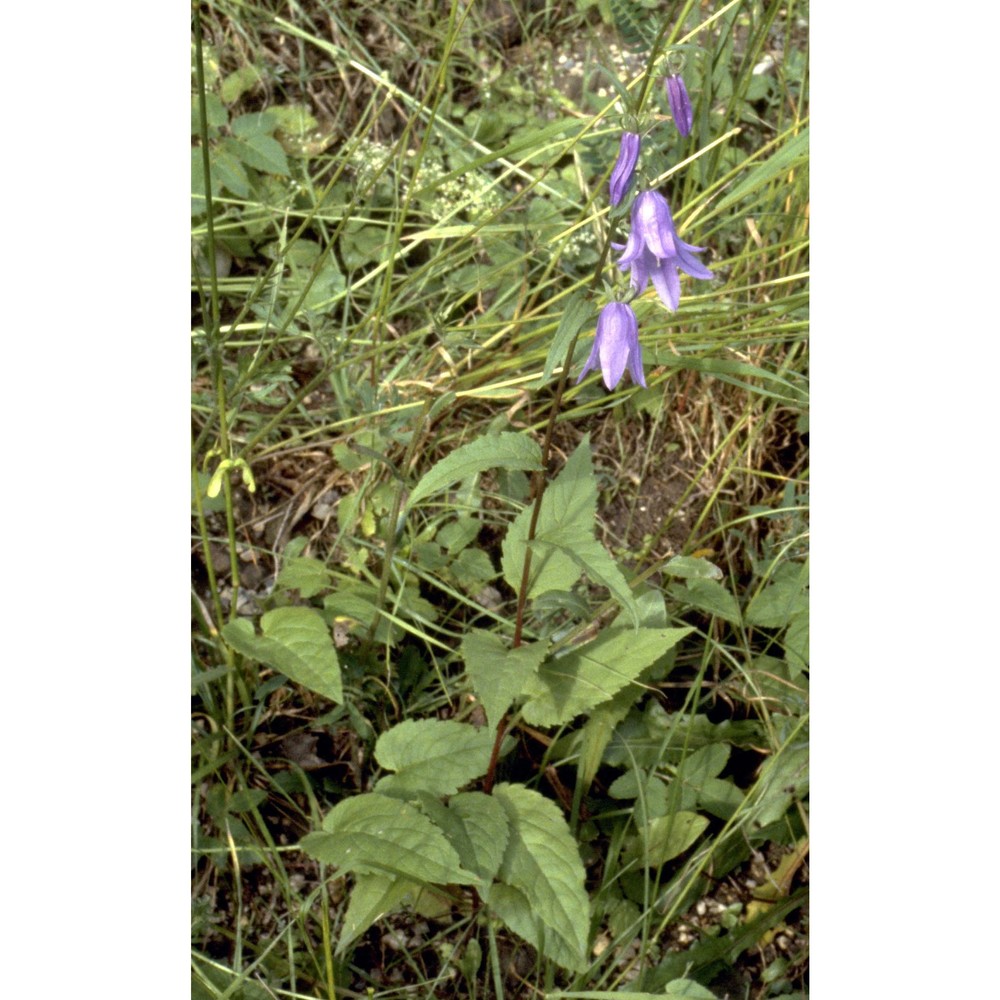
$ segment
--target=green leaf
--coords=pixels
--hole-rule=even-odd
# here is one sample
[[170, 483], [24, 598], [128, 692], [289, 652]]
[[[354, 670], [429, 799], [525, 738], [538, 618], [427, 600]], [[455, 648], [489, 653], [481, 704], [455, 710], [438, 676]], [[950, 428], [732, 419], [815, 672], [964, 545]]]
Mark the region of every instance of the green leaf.
[[211, 167], [213, 178], [217, 176], [221, 184], [235, 195], [244, 198], [248, 197], [250, 193], [250, 183], [244, 167], [240, 160], [228, 146], [217, 146], [211, 152]]
[[663, 993], [604, 991], [545, 992], [546, 1000], [662, 1000], [674, 998], [690, 998], [690, 1000], [717, 1000], [716, 996], [699, 983], [688, 979], [676, 979], [667, 984]]
[[384, 915], [398, 908], [403, 899], [409, 894], [415, 895], [420, 886], [410, 880], [383, 874], [356, 874], [335, 954], [341, 955], [351, 943]]
[[294, 557], [285, 559], [276, 581], [276, 586], [298, 590], [303, 598], [309, 598], [324, 590], [329, 589], [332, 583], [332, 574], [321, 560], [309, 557]]
[[785, 659], [789, 669], [789, 675], [793, 679], [809, 666], [809, 611], [808, 607], [791, 617], [790, 623], [784, 638]]
[[768, 628], [780, 628], [788, 625], [793, 615], [808, 610], [808, 599], [806, 588], [808, 581], [808, 565], [785, 564], [775, 574], [774, 579], [754, 596], [745, 612], [745, 620], [747, 624]]
[[488, 768], [493, 739], [489, 730], [453, 720], [424, 719], [404, 721], [382, 734], [376, 743], [375, 758], [382, 767], [398, 773], [381, 777], [376, 786], [376, 792], [396, 795], [419, 792], [435, 795], [450, 795], [472, 780], [485, 774]]
[[496, 798], [477, 791], [454, 795], [446, 806], [435, 800], [426, 801], [423, 806], [429, 817], [445, 834], [459, 856], [463, 868], [479, 875], [482, 887], [488, 887], [499, 871], [509, 839], [509, 826], [506, 813]]
[[220, 90], [222, 100], [228, 104], [232, 104], [247, 91], [254, 87], [261, 77], [256, 67], [252, 65], [245, 65], [226, 76], [221, 85]]
[[525, 693], [528, 698], [522, 710], [525, 721], [532, 725], [545, 726], [563, 724], [614, 696], [617, 692], [638, 678], [641, 673], [691, 632], [692, 628], [640, 629], [610, 628], [589, 643], [541, 667], [535, 680], [528, 684]]
[[[228, 124], [228, 112], [216, 94], [212, 92], [206, 92], [206, 117], [208, 126], [218, 128]], [[191, 134], [197, 136], [200, 132], [200, 103], [197, 96], [193, 94], [191, 108]]]
[[285, 176], [290, 174], [285, 151], [274, 138], [265, 134], [254, 134], [245, 138], [233, 140], [230, 148], [246, 165], [267, 173]]
[[692, 812], [680, 811], [655, 819], [640, 831], [640, 835], [624, 853], [623, 863], [636, 861], [656, 868], [683, 853], [699, 838], [709, 824], [708, 818]]
[[548, 650], [548, 643], [544, 641], [526, 644], [514, 649], [508, 649], [498, 635], [482, 630], [472, 630], [463, 637], [461, 651], [474, 689], [482, 702], [489, 724], [494, 728], [511, 705], [519, 697], [528, 681], [535, 675]]
[[523, 786], [504, 783], [497, 786], [492, 793], [507, 814], [510, 836], [499, 873], [500, 880], [521, 895], [528, 905], [526, 913], [512, 894], [497, 886], [491, 887], [486, 901], [513, 929], [555, 962], [572, 971], [583, 971], [586, 967], [590, 914], [588, 897], [584, 889], [585, 874], [575, 841], [563, 816], [555, 804], [538, 793]]
[[302, 850], [319, 861], [337, 866], [341, 871], [365, 874], [384, 874], [408, 878], [423, 884], [473, 884], [476, 876], [461, 867], [458, 855], [441, 830], [416, 808], [405, 802], [375, 793], [364, 793], [341, 801], [323, 819], [322, 830], [308, 834], [299, 845]]
[[639, 625], [639, 611], [632, 591], [617, 565], [605, 548], [596, 538], [581, 534], [577, 536], [568, 531], [562, 535], [552, 532], [538, 535], [531, 543], [533, 551], [551, 552], [558, 550], [579, 566], [593, 581], [606, 587], [618, 602], [629, 614], [635, 625]]
[[722, 578], [722, 570], [706, 559], [687, 556], [675, 556], [668, 561], [663, 568], [663, 572], [670, 576], [689, 579], [713, 579], [718, 580]]
[[278, 116], [268, 109], [268, 111], [256, 112], [237, 116], [230, 123], [231, 130], [234, 136], [245, 139], [258, 135], [272, 135], [278, 124]]
[[420, 480], [410, 495], [407, 505], [408, 509], [430, 496], [446, 489], [454, 483], [493, 468], [519, 469], [525, 471], [532, 471], [541, 469], [541, 453], [538, 444], [532, 439], [524, 435], [513, 433], [502, 433], [495, 435], [486, 435], [461, 446], [433, 466]]
[[792, 804], [794, 799], [802, 799], [808, 794], [809, 780], [808, 765], [809, 755], [808, 746], [799, 745], [782, 751], [765, 762], [755, 791], [759, 797], [754, 819], [761, 828], [781, 818]]
[[741, 620], [740, 610], [735, 598], [721, 583], [711, 579], [688, 579], [686, 586], [672, 584], [669, 588], [669, 593], [678, 600], [684, 603], [734, 624], [740, 624]]
[[541, 384], [547, 383], [552, 376], [554, 369], [564, 363], [570, 343], [592, 316], [593, 307], [583, 290], [578, 290], [571, 295], [566, 304], [548, 351]]
[[240, 619], [228, 623], [222, 630], [223, 637], [238, 652], [283, 673], [293, 681], [338, 703], [343, 703], [341, 671], [329, 630], [321, 614], [314, 609], [301, 607], [285, 607], [266, 612], [260, 619], [263, 636], [256, 636], [250, 622]]
[[[594, 582], [604, 585], [638, 624], [638, 607], [630, 588], [609, 553], [593, 536], [596, 519], [597, 491], [588, 434], [582, 441], [559, 474], [546, 490], [531, 547], [533, 553], [527, 595], [533, 598], [552, 590], [569, 590], [585, 570]], [[510, 526], [503, 542], [502, 566], [505, 579], [514, 590], [520, 589], [532, 511], [526, 507]]]

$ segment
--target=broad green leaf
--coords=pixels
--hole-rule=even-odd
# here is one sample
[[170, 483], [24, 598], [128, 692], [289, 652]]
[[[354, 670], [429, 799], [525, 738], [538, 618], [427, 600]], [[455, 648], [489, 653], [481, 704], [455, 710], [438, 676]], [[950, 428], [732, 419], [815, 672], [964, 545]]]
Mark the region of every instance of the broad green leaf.
[[478, 548], [470, 547], [461, 551], [456, 559], [450, 564], [449, 571], [461, 586], [475, 593], [487, 582], [493, 579], [496, 575], [496, 571], [487, 553]]
[[503, 433], [495, 435], [486, 435], [461, 446], [433, 466], [420, 480], [409, 496], [407, 505], [410, 509], [418, 502], [446, 489], [454, 483], [492, 468], [519, 469], [525, 471], [532, 471], [541, 469], [541, 453], [537, 442], [525, 435], [513, 433]]
[[268, 109], [268, 111], [254, 112], [237, 116], [231, 121], [230, 125], [233, 135], [245, 139], [257, 135], [272, 135], [278, 124], [278, 116]]
[[556, 367], [564, 363], [570, 343], [592, 316], [593, 306], [582, 289], [571, 294], [565, 305], [554, 336], [550, 344], [543, 372], [542, 384], [548, 383]]
[[790, 623], [784, 638], [785, 660], [789, 669], [789, 675], [793, 679], [809, 666], [809, 611], [808, 607], [802, 611], [792, 616]]
[[803, 798], [808, 794], [809, 780], [808, 766], [809, 756], [808, 746], [800, 745], [783, 750], [766, 762], [755, 790], [759, 796], [754, 816], [754, 821], [762, 827], [781, 818], [796, 798]]
[[284, 176], [289, 176], [289, 169], [284, 149], [277, 140], [267, 134], [253, 134], [244, 138], [233, 141], [232, 149], [246, 165], [264, 172]]
[[381, 917], [398, 908], [403, 899], [409, 894], [415, 895], [419, 889], [419, 885], [407, 879], [383, 874], [356, 874], [336, 950], [337, 955], [343, 954], [347, 947]]
[[658, 867], [681, 854], [694, 844], [708, 826], [709, 822], [708, 818], [692, 812], [680, 811], [654, 819], [649, 825], [640, 831], [640, 835], [625, 852], [623, 862], [637, 861], [652, 867]]
[[[595, 538], [597, 490], [591, 457], [589, 436], [585, 436], [560, 473], [548, 487], [544, 496], [534, 538], [531, 542], [532, 558], [527, 595], [532, 598], [549, 591], [569, 590], [585, 570], [594, 582], [605, 585], [638, 625], [638, 607], [630, 588], [609, 553]], [[503, 542], [502, 566], [505, 579], [514, 590], [520, 589], [532, 511], [526, 507], [510, 526]]]
[[[228, 112], [217, 95], [210, 91], [206, 95], [206, 114], [208, 126], [217, 128], [226, 125], [228, 121]], [[201, 132], [200, 117], [200, 104], [197, 95], [193, 95], [191, 106], [191, 135], [197, 135]]]
[[[505, 810], [509, 822], [510, 836], [499, 873], [500, 880], [523, 895], [535, 922], [544, 930], [544, 940], [531, 940], [543, 953], [568, 969], [581, 972], [586, 965], [590, 916], [589, 901], [584, 888], [585, 874], [576, 843], [562, 814], [554, 803], [537, 792], [523, 786], [503, 783], [495, 788], [493, 794]], [[487, 902], [494, 907], [494, 886], [490, 891]], [[495, 898], [499, 901], [505, 897], [501, 889]], [[523, 936], [523, 928], [512, 928]]]
[[806, 564], [796, 565], [785, 564], [775, 575], [773, 581], [760, 590], [751, 601], [745, 612], [745, 620], [747, 624], [770, 628], [779, 628], [788, 625], [793, 615], [805, 611], [808, 607], [808, 597], [806, 589], [808, 582], [808, 568]]
[[[597, 490], [592, 465], [588, 434], [567, 461], [565, 466], [546, 489], [536, 527], [536, 542], [543, 536], [562, 541], [568, 535], [574, 538], [593, 538], [596, 520]], [[527, 597], [534, 597], [548, 590], [568, 590], [581, 576], [581, 566], [563, 550], [535, 544]], [[511, 525], [504, 539], [502, 565], [505, 578], [514, 591], [519, 590], [523, 571], [524, 556], [532, 513], [530, 506], [522, 511]]]
[[678, 600], [734, 624], [740, 624], [741, 620], [740, 610], [735, 598], [721, 583], [711, 579], [688, 579], [686, 586], [675, 584], [670, 585], [669, 593]]
[[722, 570], [705, 558], [685, 556], [675, 556], [668, 561], [663, 568], [663, 572], [670, 576], [688, 579], [696, 579], [701, 578], [718, 580], [722, 578]]
[[543, 557], [549, 552], [558, 550], [584, 570], [593, 581], [607, 587], [611, 594], [630, 615], [637, 627], [639, 622], [639, 613], [632, 591], [617, 565], [603, 545], [594, 537], [582, 534], [577, 535], [567, 532], [561, 535], [551, 531], [538, 535], [531, 544], [534, 552], [542, 551]]
[[525, 692], [527, 699], [522, 711], [525, 721], [532, 725], [546, 726], [563, 724], [614, 696], [620, 690], [637, 679], [642, 672], [691, 632], [692, 628], [640, 629], [610, 628], [589, 643], [541, 667], [536, 678], [528, 683]]
[[743, 803], [745, 793], [738, 788], [731, 780], [712, 777], [706, 780], [700, 789], [697, 800], [700, 808], [721, 819], [727, 820], [733, 816]]
[[477, 538], [483, 524], [476, 517], [466, 514], [459, 514], [456, 518], [445, 525], [436, 533], [436, 540], [447, 550], [450, 555], [455, 556], [473, 542]]
[[406, 878], [422, 883], [445, 884], [473, 884], [476, 876], [462, 868], [457, 854], [441, 830], [416, 808], [401, 800], [374, 793], [364, 793], [341, 801], [324, 818], [321, 830], [309, 834], [300, 842], [300, 848], [316, 860], [337, 866], [341, 871], [368, 874], [379, 873]]
[[332, 578], [330, 571], [322, 561], [311, 557], [294, 557], [285, 559], [276, 581], [276, 586], [298, 590], [303, 598], [310, 598], [331, 586]]
[[493, 738], [489, 730], [453, 720], [424, 719], [404, 721], [381, 735], [376, 743], [375, 758], [382, 767], [398, 773], [381, 777], [376, 786], [376, 791], [386, 794], [398, 795], [410, 792], [422, 792], [434, 795], [450, 795], [472, 780], [485, 774], [488, 767]]
[[696, 789], [700, 789], [708, 778], [715, 778], [722, 771], [728, 761], [731, 750], [730, 745], [723, 743], [713, 743], [698, 749], [685, 758], [678, 768], [677, 779]]
[[470, 630], [463, 639], [461, 650], [474, 690], [482, 702], [489, 724], [495, 728], [506, 711], [519, 697], [530, 679], [535, 675], [547, 652], [548, 643], [544, 641], [526, 644], [516, 649], [508, 649], [501, 638], [495, 634], [481, 630]]
[[483, 897], [493, 914], [503, 921], [510, 930], [532, 945], [542, 954], [564, 968], [579, 972], [586, 968], [586, 963], [581, 960], [575, 947], [551, 929], [537, 914], [534, 906], [526, 894], [518, 889], [503, 883], [493, 883]]
[[689, 1000], [717, 1000], [716, 996], [699, 983], [688, 979], [676, 979], [667, 984], [663, 993], [608, 991], [578, 991], [568, 992], [558, 991], [545, 993], [545, 1000], [624, 1000], [671, 1000], [671, 998], [689, 998]]
[[244, 167], [240, 160], [228, 146], [224, 148], [220, 146], [212, 150], [210, 161], [213, 178], [213, 193], [215, 189], [215, 177], [218, 177], [220, 183], [235, 195], [245, 198], [250, 195], [250, 183]]
[[343, 703], [341, 671], [330, 632], [321, 614], [314, 609], [302, 607], [285, 607], [266, 612], [260, 619], [263, 636], [255, 635], [251, 622], [239, 619], [229, 623], [222, 629], [223, 637], [236, 651], [285, 674], [289, 679], [338, 703]]
[[458, 854], [463, 868], [480, 876], [482, 886], [488, 887], [499, 871], [509, 838], [508, 820], [504, 809], [496, 799], [482, 792], [474, 791], [452, 796], [447, 806], [435, 800], [428, 800], [422, 805], [430, 819], [443, 831]]
[[259, 70], [251, 64], [247, 64], [227, 75], [222, 82], [220, 89], [222, 100], [228, 104], [232, 104], [247, 91], [254, 87], [261, 78]]

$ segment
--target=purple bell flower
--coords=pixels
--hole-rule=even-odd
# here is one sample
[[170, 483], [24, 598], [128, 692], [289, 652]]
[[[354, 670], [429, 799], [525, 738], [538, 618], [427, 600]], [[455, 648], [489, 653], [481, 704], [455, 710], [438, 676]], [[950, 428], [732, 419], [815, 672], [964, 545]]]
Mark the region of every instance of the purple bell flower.
[[709, 279], [714, 275], [693, 255], [705, 250], [682, 241], [677, 234], [668, 203], [657, 191], [646, 191], [637, 198], [632, 207], [630, 234], [626, 245], [612, 244], [615, 250], [625, 250], [617, 265], [622, 271], [629, 270], [631, 287], [639, 294], [645, 289], [647, 281], [651, 280], [663, 304], [671, 311], [677, 311], [680, 294], [679, 269], [696, 278]]
[[577, 382], [581, 381], [588, 372], [600, 366], [604, 383], [609, 390], [615, 388], [621, 379], [627, 366], [634, 383], [646, 387], [641, 358], [641, 350], [638, 340], [638, 323], [632, 307], [625, 303], [614, 301], [604, 306], [599, 315], [593, 347]]
[[682, 78], [675, 73], [666, 78], [666, 89], [672, 117], [678, 130], [682, 137], [688, 137], [693, 123], [693, 113], [686, 87]]
[[624, 132], [621, 137], [619, 155], [610, 178], [610, 201], [612, 207], [617, 206], [624, 196], [633, 178], [640, 151], [640, 135], [630, 132]]

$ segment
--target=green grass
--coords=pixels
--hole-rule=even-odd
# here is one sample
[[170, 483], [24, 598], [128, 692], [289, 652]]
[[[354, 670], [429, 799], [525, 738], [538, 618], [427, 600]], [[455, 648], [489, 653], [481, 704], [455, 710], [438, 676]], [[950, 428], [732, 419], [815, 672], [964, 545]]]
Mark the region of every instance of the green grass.
[[[685, 975], [718, 996], [765, 997], [808, 993], [807, 843], [808, 301], [809, 250], [807, 4], [523, 3], [498, 22], [491, 3], [316, 3], [215, 3], [201, 7], [203, 106], [193, 101], [192, 334], [193, 596], [192, 970], [195, 997], [520, 996], [534, 991], [642, 989], [655, 994]], [[408, 512], [405, 497], [435, 462], [488, 431], [546, 434], [565, 350], [549, 354], [568, 302], [590, 292], [608, 230], [607, 181], [622, 126], [612, 77], [616, 74], [655, 122], [643, 160], [688, 241], [707, 248], [713, 283], [683, 278], [680, 311], [668, 314], [649, 291], [636, 302], [648, 388], [576, 381], [594, 326], [582, 329], [554, 424], [552, 476], [588, 433], [600, 488], [597, 533], [634, 587], [664, 594], [669, 626], [694, 629], [629, 697], [559, 727], [514, 726], [499, 778], [538, 790], [563, 810], [581, 852], [592, 916], [587, 969], [572, 976], [536, 953], [459, 891], [425, 892], [338, 950], [351, 883], [295, 846], [336, 804], [368, 791], [381, 772], [372, 754], [376, 739], [404, 719], [483, 720], [458, 648], [472, 627], [513, 634], [516, 598], [496, 575], [505, 530], [529, 496], [522, 474], [490, 472]], [[364, 588], [381, 610], [371, 627], [342, 610], [333, 614], [345, 695], [337, 704], [244, 656], [220, 635], [225, 623], [287, 605], [319, 606]], [[566, 643], [611, 619], [613, 608], [593, 586], [530, 608], [525, 634]], [[696, 117], [691, 137], [677, 139], [659, 81], [641, 56], [665, 23], [665, 42], [682, 47]], [[681, 811], [705, 816], [705, 831], [661, 864], [649, 864], [656, 820]], [[327, 575], [311, 596], [287, 575], [299, 555], [321, 561]], [[713, 579], [691, 579], [680, 555], [714, 565]], [[212, 497], [205, 490], [223, 457], [233, 463]], [[256, 607], [231, 599], [236, 578]], [[777, 51], [771, 72], [753, 72]]]

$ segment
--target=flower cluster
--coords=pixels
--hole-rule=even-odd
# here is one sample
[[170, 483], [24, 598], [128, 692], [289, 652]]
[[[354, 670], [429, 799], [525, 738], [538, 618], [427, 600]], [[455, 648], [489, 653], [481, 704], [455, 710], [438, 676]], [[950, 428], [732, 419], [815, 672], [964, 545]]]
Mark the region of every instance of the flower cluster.
[[[705, 249], [689, 244], [679, 238], [667, 200], [656, 190], [645, 190], [634, 200], [631, 210], [631, 231], [625, 244], [611, 244], [614, 249], [623, 252], [617, 263], [622, 272], [628, 272], [631, 289], [635, 295], [642, 294], [650, 281], [664, 306], [671, 311], [677, 311], [680, 297], [680, 270], [697, 279], [710, 279], [714, 275], [695, 257]], [[645, 387], [638, 333], [638, 322], [632, 307], [624, 302], [612, 301], [601, 309], [591, 352], [577, 382], [599, 365], [605, 385], [611, 390], [617, 386], [627, 368], [634, 382]], [[642, 140], [638, 133], [627, 131], [621, 135], [619, 154], [610, 178], [609, 191], [611, 206], [616, 206], [624, 199], [634, 181]], [[672, 116], [679, 133], [686, 138], [693, 123], [693, 114], [685, 85], [678, 74], [667, 77], [666, 90]]]

